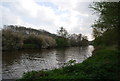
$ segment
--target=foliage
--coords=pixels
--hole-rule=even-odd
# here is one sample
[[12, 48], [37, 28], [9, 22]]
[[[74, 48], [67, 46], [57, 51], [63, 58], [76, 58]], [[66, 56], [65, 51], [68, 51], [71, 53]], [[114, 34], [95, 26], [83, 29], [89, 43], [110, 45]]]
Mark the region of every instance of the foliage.
[[39, 48], [39, 46], [35, 44], [23, 44], [22, 48], [25, 49], [34, 49]]
[[106, 31], [102, 34], [103, 35], [98, 37], [94, 40], [94, 44], [97, 45], [117, 45], [118, 44], [117, 41], [118, 43], [118, 38], [117, 34], [115, 30], [108, 30], [110, 31]]
[[3, 31], [2, 29], [2, 48], [3, 50], [7, 50], [18, 49], [22, 47], [23, 43], [23, 37], [18, 33], [12, 32], [12, 31], [8, 29], [4, 29]]
[[39, 36], [42, 40], [42, 48], [48, 48], [55, 47], [56, 46], [56, 42], [55, 39], [49, 36], [39, 35]]
[[37, 48], [41, 48], [42, 44], [42, 42], [41, 38], [40, 38], [37, 36], [33, 34], [32, 34], [30, 35], [29, 35], [25, 37], [24, 38], [24, 43], [25, 45], [24, 46], [28, 47], [29, 46], [34, 46], [29, 48], [35, 48], [33, 47]]
[[95, 4], [94, 2], [92, 6], [91, 4], [91, 8], [96, 12], [94, 13], [98, 13], [99, 17], [99, 19], [94, 23], [92, 27], [93, 27], [93, 35], [95, 38], [95, 42], [94, 40], [95, 44], [101, 45], [100, 44], [112, 45], [116, 44], [117, 45], [119, 41], [118, 33], [120, 32], [118, 32], [119, 28], [119, 12], [118, 14], [119, 10], [119, 2], [95, 2]]
[[[75, 46], [79, 45], [78, 42], [79, 38], [78, 40], [79, 35], [75, 34], [71, 34], [69, 37], [69, 42], [70, 46]], [[79, 43], [81, 43], [81, 36], [80, 39]]]
[[7, 50], [18, 49], [34, 49], [38, 48], [36, 49], [43, 48], [49, 48], [54, 47], [56, 46], [56, 42], [54, 38], [50, 36], [48, 36], [48, 32], [46, 35], [42, 35], [40, 31], [38, 30], [33, 29], [29, 28], [14, 26], [12, 25], [8, 26], [6, 24], [2, 30], [2, 46], [3, 50]]
[[77, 34], [79, 35], [75, 34], [71, 34], [69, 38], [70, 47], [71, 46], [84, 46], [88, 45], [88, 41], [87, 36], [81, 35], [83, 34]]
[[[58, 29], [58, 36], [61, 36], [57, 39], [56, 40], [58, 47], [72, 46], [83, 46], [81, 45], [85, 46], [88, 45], [88, 41], [87, 37], [81, 34], [69, 34], [65, 28], [61, 27], [59, 31]], [[61, 46], [61, 44], [62, 44], [62, 45]], [[65, 44], [66, 44], [66, 45], [65, 46]]]
[[64, 66], [71, 66], [75, 64], [76, 62], [77, 61], [72, 59], [70, 60], [66, 63], [65, 64]]
[[67, 38], [68, 34], [67, 30], [65, 28], [61, 27], [60, 26], [60, 30], [57, 31], [59, 32], [57, 32], [59, 36], [66, 38]]
[[81, 41], [81, 45], [84, 46], [88, 45], [88, 40], [84, 39]]
[[68, 46], [68, 42], [66, 38], [60, 38], [62, 37], [56, 39], [57, 48], [58, 47], [64, 47]]
[[[43, 35], [37, 35], [37, 36], [33, 34], [29, 35], [28, 34], [25, 38], [24, 43], [25, 44], [24, 47], [33, 48], [48, 48], [55, 47], [56, 46], [56, 42], [55, 39], [54, 39], [51, 37]], [[33, 47], [28, 47], [31, 46]]]
[[88, 41], [86, 37], [87, 36], [82, 36], [82, 34], [68, 34], [67, 30], [64, 28], [62, 26], [58, 32], [58, 36], [54, 34], [52, 34], [44, 30], [38, 30], [30, 28], [28, 28], [21, 26], [8, 25], [4, 25], [3, 29], [1, 30], [3, 31], [2, 35], [3, 41], [2, 39], [3, 45], [2, 44], [3, 50], [16, 49], [34, 49], [47, 48], [58, 47], [62, 47], [75, 46], [88, 45]]

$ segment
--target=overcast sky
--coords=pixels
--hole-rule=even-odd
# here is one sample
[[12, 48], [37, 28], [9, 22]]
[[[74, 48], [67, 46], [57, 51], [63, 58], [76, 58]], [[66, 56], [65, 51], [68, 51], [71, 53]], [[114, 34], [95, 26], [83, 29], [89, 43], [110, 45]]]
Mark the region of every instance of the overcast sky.
[[91, 26], [98, 17], [94, 14], [93, 13], [92, 9], [89, 8], [89, 5], [93, 3], [91, 2], [87, 2], [91, 0], [87, 0], [52, 0], [6, 0], [8, 1], [3, 1], [1, 5], [0, 3], [0, 19], [3, 19], [1, 20], [0, 21], [0, 26], [1, 28], [4, 24], [7, 25], [19, 25], [33, 28], [38, 29], [43, 29], [48, 31], [52, 33], [56, 33], [59, 28], [59, 27], [63, 26], [70, 34], [75, 33], [79, 34], [80, 33], [87, 36], [89, 40], [92, 40], [92, 30]]

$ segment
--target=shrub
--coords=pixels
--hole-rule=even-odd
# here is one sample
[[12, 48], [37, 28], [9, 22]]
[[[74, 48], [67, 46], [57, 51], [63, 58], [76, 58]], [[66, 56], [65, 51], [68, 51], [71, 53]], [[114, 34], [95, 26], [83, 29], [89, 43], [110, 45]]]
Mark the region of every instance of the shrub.
[[2, 49], [5, 50], [18, 49], [20, 49], [22, 47], [23, 43], [23, 37], [18, 33], [12, 32], [12, 31], [8, 29], [4, 29], [3, 31], [2, 29]]
[[[33, 34], [29, 34], [31, 35], [25, 36], [24, 41], [24, 48], [37, 48], [41, 48], [42, 44], [42, 39], [39, 37]], [[31, 46], [32, 46], [33, 47], [31, 47]]]
[[67, 39], [63, 38], [57, 38], [56, 41], [57, 47], [64, 47], [68, 46], [68, 44]]
[[77, 61], [72, 59], [70, 60], [66, 63], [65, 62], [65, 66], [71, 66], [75, 64], [76, 62]]
[[42, 40], [42, 48], [46, 48], [55, 47], [56, 46], [56, 42], [54, 38], [53, 40], [53, 38], [48, 36], [41, 35], [39, 36]]
[[34, 44], [24, 44], [22, 48], [25, 49], [32, 49], [39, 48], [38, 45]]
[[[43, 35], [36, 35], [32, 34], [28, 36], [25, 36], [24, 44], [25, 44], [23, 48], [47, 48], [55, 47], [56, 46], [56, 42], [55, 39], [54, 39], [51, 37]], [[31, 47], [31, 46], [32, 46], [33, 47]]]

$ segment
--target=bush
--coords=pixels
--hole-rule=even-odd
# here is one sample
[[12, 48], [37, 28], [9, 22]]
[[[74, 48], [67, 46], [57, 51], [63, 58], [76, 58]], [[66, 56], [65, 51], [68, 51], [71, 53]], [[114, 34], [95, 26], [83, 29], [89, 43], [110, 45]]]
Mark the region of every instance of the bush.
[[5, 50], [19, 49], [22, 47], [23, 43], [23, 36], [22, 38], [21, 34], [13, 32], [12, 31], [8, 29], [4, 29], [3, 31], [2, 29], [2, 49]]
[[32, 49], [39, 48], [38, 45], [34, 44], [24, 44], [22, 48], [25, 49]]
[[63, 38], [57, 38], [56, 41], [57, 47], [64, 47], [68, 46], [68, 44], [67, 39]]
[[42, 48], [46, 48], [55, 47], [56, 46], [56, 42], [55, 39], [52, 38], [52, 37], [41, 35], [38, 36], [42, 39]]
[[[33, 34], [30, 35], [28, 36], [25, 36], [24, 44], [25, 44], [23, 48], [51, 48], [51, 47], [55, 47], [56, 46], [56, 42], [55, 39], [52, 38], [53, 37], [45, 36], [45, 35], [38, 35], [37, 36]], [[30, 47], [29, 46], [30, 46]], [[32, 47], [31, 47], [32, 46]]]
[[42, 44], [42, 39], [39, 37], [33, 34], [29, 34], [31, 35], [25, 36], [24, 41], [24, 47], [22, 48], [41, 48]]

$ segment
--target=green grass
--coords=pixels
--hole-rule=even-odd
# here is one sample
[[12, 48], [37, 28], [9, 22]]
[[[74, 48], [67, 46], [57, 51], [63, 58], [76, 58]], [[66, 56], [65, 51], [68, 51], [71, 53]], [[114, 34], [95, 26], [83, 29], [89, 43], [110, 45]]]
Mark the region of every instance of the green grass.
[[47, 71], [34, 71], [25, 73], [21, 79], [18, 80], [21, 81], [40, 81], [44, 80], [43, 81], [47, 80], [50, 81], [56, 80], [71, 81], [69, 80], [74, 81], [79, 79], [80, 80], [89, 80], [93, 81], [97, 80], [102, 81], [108, 80], [106, 81], [118, 81], [119, 78], [118, 75], [120, 65], [119, 67], [118, 62], [118, 58], [120, 58], [120, 56], [118, 56], [120, 53], [120, 52], [115, 49], [113, 49], [113, 47], [102, 47], [98, 49], [97, 49], [92, 53], [94, 53], [92, 57], [89, 58], [82, 63], [77, 64], [65, 67], [58, 69], [51, 70]]

